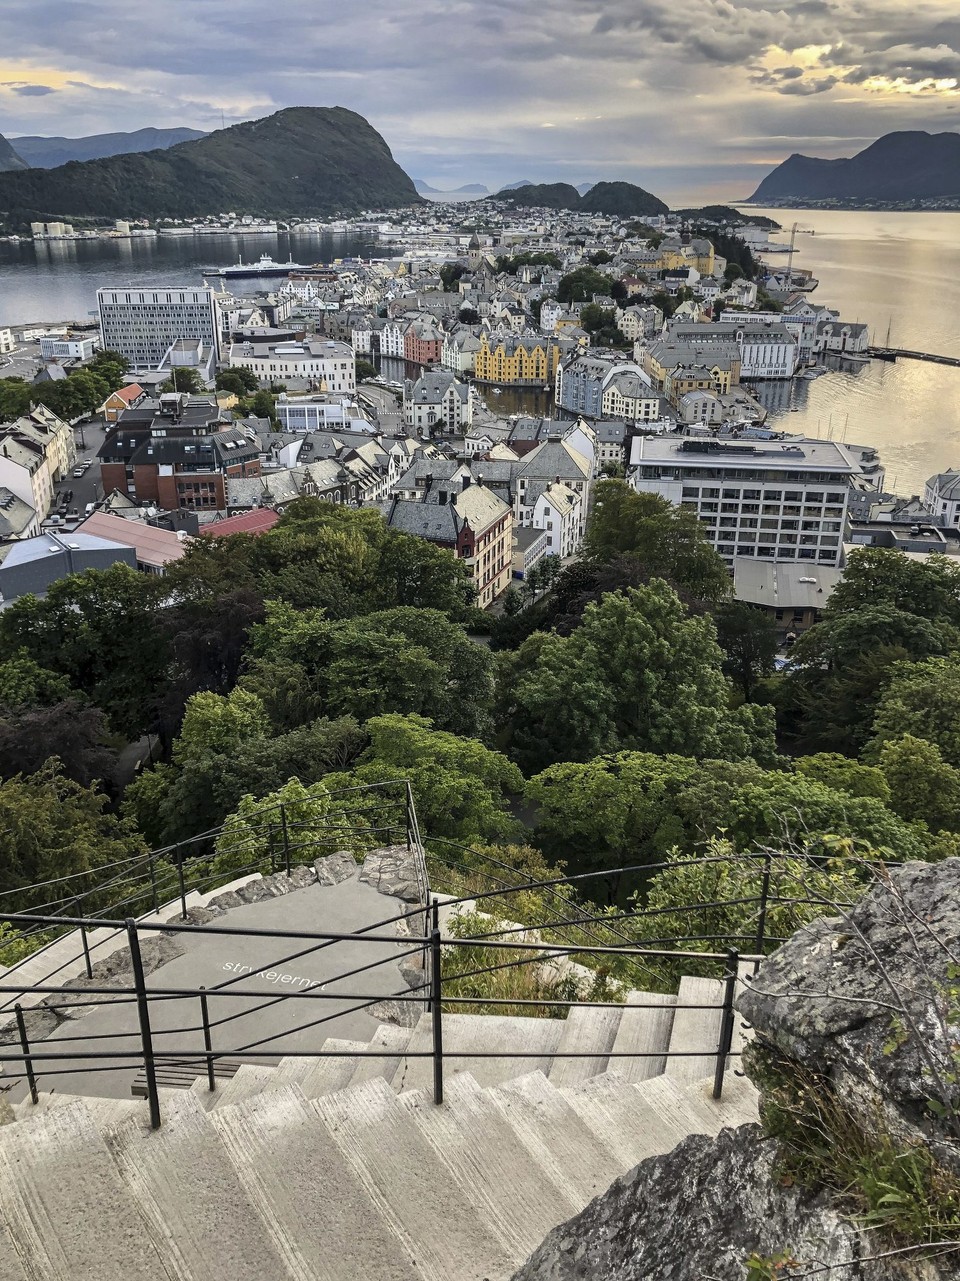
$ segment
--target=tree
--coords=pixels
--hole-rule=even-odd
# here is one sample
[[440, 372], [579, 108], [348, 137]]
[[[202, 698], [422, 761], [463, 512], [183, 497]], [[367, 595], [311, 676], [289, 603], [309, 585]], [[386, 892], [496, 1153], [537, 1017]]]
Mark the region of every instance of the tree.
[[0, 615], [0, 645], [6, 653], [27, 649], [40, 666], [67, 677], [74, 689], [85, 694], [105, 712], [114, 730], [135, 737], [154, 722], [158, 701], [166, 685], [169, 650], [160, 619], [167, 595], [166, 581], [138, 573], [122, 563], [104, 571], [90, 570], [52, 582], [43, 600], [31, 595], [22, 596]]
[[960, 567], [946, 556], [933, 556], [919, 563], [894, 549], [866, 547], [852, 550], [842, 578], [831, 596], [827, 611], [827, 617], [854, 612], [863, 608], [888, 605], [899, 611], [937, 622], [960, 626]]
[[597, 267], [613, 261], [613, 255], [605, 250], [600, 250], [588, 256], [588, 261], [592, 266]]
[[[835, 791], [858, 797], [874, 797], [890, 807], [891, 801], [891, 790], [883, 770], [854, 761], [838, 753], [821, 753], [796, 759], [795, 766], [798, 773], [821, 782]], [[894, 805], [895, 812], [902, 813], [898, 806]]]
[[[97, 885], [96, 869], [111, 865], [110, 878], [117, 876], [117, 865], [143, 855], [145, 848], [141, 837], [127, 819], [119, 819], [107, 811], [107, 798], [101, 793], [64, 777], [56, 760], [48, 761], [39, 773], [17, 775], [0, 783], [0, 891], [24, 889], [24, 894], [4, 898], [6, 911], [29, 911], [31, 907], [54, 901], [61, 892], [73, 899]], [[25, 887], [68, 876], [75, 877], [64, 892], [50, 887], [31, 895]], [[92, 900], [83, 900], [89, 911], [96, 905]]]
[[944, 760], [953, 766], [960, 767], [960, 654], [944, 658], [932, 658], [916, 663], [901, 663], [892, 668], [890, 676], [880, 698], [873, 724], [873, 737], [865, 755], [868, 760], [878, 760], [885, 743], [907, 735], [933, 743], [940, 751]]
[[577, 269], [561, 278], [557, 290], [557, 300], [564, 303], [588, 301], [595, 295], [605, 296], [609, 293], [611, 282], [610, 278], [592, 267], [586, 266]]
[[171, 376], [161, 384], [159, 390], [163, 393], [176, 392], [197, 395], [205, 391], [205, 385], [197, 369], [187, 366], [185, 367], [171, 367]]
[[13, 709], [21, 709], [31, 707], [49, 707], [75, 696], [75, 692], [65, 676], [40, 666], [24, 649], [0, 663], [0, 705]]
[[718, 642], [726, 655], [724, 669], [740, 688], [746, 701], [750, 701], [757, 684], [764, 677], [773, 672], [777, 646], [776, 626], [772, 618], [764, 611], [739, 601], [727, 601], [720, 604], [715, 613]]
[[687, 508], [677, 507], [655, 494], [638, 493], [624, 481], [606, 478], [596, 484], [593, 510], [586, 531], [584, 554], [590, 561], [607, 562], [622, 554], [635, 558], [648, 574], [659, 576], [700, 599], [716, 602], [725, 599], [730, 593], [729, 575], [722, 559], [707, 542], [697, 516]]
[[612, 282], [610, 289], [610, 295], [616, 302], [622, 305], [628, 301], [629, 297], [627, 286], [622, 280], [617, 280]]
[[74, 696], [52, 705], [14, 708], [0, 707], [0, 777], [11, 778], [19, 774], [34, 774], [43, 770], [48, 760], [58, 759], [60, 773], [87, 789], [97, 782], [113, 785], [117, 761], [103, 712]]
[[258, 390], [259, 382], [255, 373], [246, 366], [237, 366], [217, 372], [215, 386], [217, 390], [235, 394], [239, 399], [254, 393]]
[[744, 274], [742, 269], [738, 263], [734, 262], [728, 262], [724, 271], [724, 279], [727, 284], [732, 284], [735, 280], [743, 278]]
[[[330, 776], [326, 781], [330, 789], [405, 778], [411, 782], [422, 833], [429, 838], [444, 838], [468, 845], [516, 838], [522, 829], [507, 811], [509, 797], [522, 791], [523, 781], [519, 771], [506, 757], [489, 749], [475, 739], [438, 731], [423, 717], [391, 715], [371, 719], [366, 727], [371, 743], [356, 767], [348, 773]], [[455, 850], [451, 856], [455, 862], [460, 857]]]
[[0, 421], [8, 422], [17, 419], [29, 411], [31, 403], [31, 387], [22, 377], [8, 377], [0, 379]]
[[279, 421], [276, 415], [275, 399], [273, 394], [264, 388], [256, 392], [252, 399], [249, 412], [253, 415], [270, 421], [274, 429], [279, 429]]
[[580, 324], [582, 328], [593, 334], [606, 329], [615, 329], [614, 314], [613, 309], [605, 309], [596, 304], [591, 303], [582, 308], [580, 314]]
[[356, 370], [356, 380], [358, 383], [367, 381], [377, 376], [376, 366], [372, 362], [358, 357], [355, 362]]
[[479, 323], [480, 319], [479, 314], [475, 308], [469, 306], [465, 306], [460, 309], [458, 316], [459, 323], [467, 325], [474, 325]]
[[730, 717], [728, 684], [721, 672], [722, 655], [711, 619], [689, 616], [677, 596], [663, 580], [652, 580], [647, 586], [608, 594], [585, 610], [581, 626], [568, 637], [553, 635], [528, 640], [521, 648], [510, 671], [507, 693], [512, 750], [520, 765], [530, 772], [556, 760], [585, 760], [601, 752], [620, 749], [647, 750], [701, 757], [757, 754], [766, 759], [774, 754], [770, 709], [754, 708], [754, 718]]
[[944, 829], [960, 831], [960, 770], [944, 761], [939, 748], [934, 743], [906, 734], [900, 738], [887, 740], [879, 749], [879, 769], [886, 781], [891, 798], [890, 806], [905, 819], [924, 823], [934, 832]]

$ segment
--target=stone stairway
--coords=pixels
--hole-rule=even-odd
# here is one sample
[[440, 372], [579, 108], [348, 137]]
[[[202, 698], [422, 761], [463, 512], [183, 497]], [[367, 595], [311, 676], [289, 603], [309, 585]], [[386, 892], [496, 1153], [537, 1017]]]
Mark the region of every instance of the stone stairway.
[[[150, 1131], [145, 1102], [49, 1095], [15, 1106], [16, 1121], [0, 1128], [0, 1276], [5, 1281], [133, 1281], [149, 1277], [175, 1281], [506, 1281], [547, 1234], [644, 1158], [669, 1151], [684, 1137], [756, 1119], [756, 1095], [748, 1082], [728, 1071], [722, 1102], [712, 1100], [713, 1011], [682, 1011], [662, 997], [651, 1009], [574, 1009], [567, 1020], [444, 1015], [445, 1099], [439, 1107], [431, 1099], [431, 1059], [414, 1057], [432, 1045], [432, 1018], [425, 1014], [413, 1030], [383, 1024], [369, 1043], [328, 1040], [322, 1048], [338, 1057], [287, 1057], [275, 1067], [246, 1065], [212, 1094], [203, 1076], [188, 1090], [161, 1091], [162, 1128]], [[703, 980], [692, 980], [679, 999], [703, 1002]], [[638, 1061], [616, 1055], [641, 1047], [655, 1057]], [[694, 1057], [670, 1060], [670, 1048], [686, 1048]], [[564, 1049], [586, 1057], [564, 1060]]]

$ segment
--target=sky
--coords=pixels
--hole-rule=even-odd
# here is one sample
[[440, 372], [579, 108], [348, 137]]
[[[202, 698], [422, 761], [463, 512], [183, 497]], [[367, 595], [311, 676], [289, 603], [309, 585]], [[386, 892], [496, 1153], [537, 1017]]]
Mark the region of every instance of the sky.
[[370, 120], [409, 174], [443, 190], [478, 181], [493, 190], [514, 180], [587, 182], [620, 179], [636, 182], [672, 203], [746, 197], [769, 170], [793, 152], [829, 157], [850, 155], [893, 129], [960, 130], [960, 11], [955, 0], [787, 0], [783, 7], [754, 0], [393, 0], [384, 5], [336, 0], [4, 0], [0, 4], [0, 134], [80, 135], [152, 126], [212, 129], [296, 105], [350, 107]]

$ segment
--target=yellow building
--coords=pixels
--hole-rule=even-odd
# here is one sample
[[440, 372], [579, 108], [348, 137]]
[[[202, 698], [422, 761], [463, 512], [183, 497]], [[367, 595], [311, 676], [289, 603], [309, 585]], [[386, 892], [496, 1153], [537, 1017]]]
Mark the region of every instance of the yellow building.
[[693, 266], [701, 276], [713, 275], [715, 266], [715, 255], [713, 243], [704, 238], [668, 238], [662, 242], [659, 248], [658, 270], [681, 270]]
[[485, 333], [480, 335], [480, 346], [475, 359], [475, 377], [476, 381], [508, 385], [521, 385], [542, 386], [554, 383], [561, 352], [559, 344], [550, 339], [526, 335], [493, 337]]

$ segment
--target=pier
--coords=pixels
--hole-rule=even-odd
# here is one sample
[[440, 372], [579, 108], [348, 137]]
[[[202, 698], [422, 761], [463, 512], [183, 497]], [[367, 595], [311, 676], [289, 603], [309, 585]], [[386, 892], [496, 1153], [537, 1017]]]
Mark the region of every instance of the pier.
[[960, 367], [960, 358], [916, 351], [886, 347], [870, 346], [867, 354], [873, 358], [893, 362], [900, 358], [910, 359], [954, 367]]

